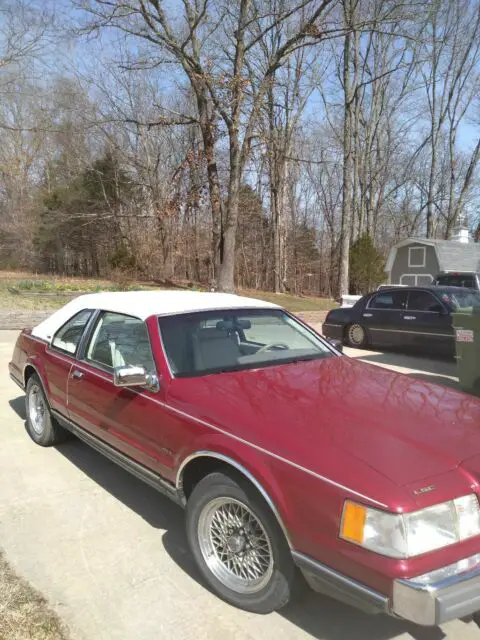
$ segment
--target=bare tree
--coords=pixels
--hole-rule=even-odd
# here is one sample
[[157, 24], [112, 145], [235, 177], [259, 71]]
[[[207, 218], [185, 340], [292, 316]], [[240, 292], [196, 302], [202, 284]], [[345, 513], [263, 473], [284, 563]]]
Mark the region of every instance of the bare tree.
[[48, 9], [44, 7], [42, 3], [35, 0], [0, 0], [0, 72], [15, 66], [18, 71], [21, 65], [40, 55], [44, 49], [48, 38], [51, 33], [52, 21], [52, 16]]
[[459, 198], [454, 198], [457, 185], [456, 162], [456, 142], [459, 128], [473, 99], [478, 91], [477, 68], [480, 57], [480, 13], [477, 3], [466, 0], [436, 0], [433, 4], [427, 20], [425, 31], [428, 35], [422, 53], [424, 61], [421, 72], [428, 107], [429, 121], [428, 137], [422, 144], [427, 144], [430, 151], [430, 170], [426, 208], [426, 235], [431, 238], [435, 233], [435, 220], [439, 218], [435, 213], [440, 146], [444, 137], [448, 134], [450, 162], [449, 196], [446, 216], [446, 234], [448, 235], [458, 216], [466, 192], [470, 185], [474, 169], [478, 161], [478, 151], [474, 150], [471, 159], [471, 171], [467, 172]]
[[[330, 121], [341, 141], [343, 160], [343, 188], [339, 265], [338, 297], [349, 291], [349, 255], [351, 240], [355, 233], [364, 230], [373, 236], [375, 232], [375, 224], [385, 196], [388, 192], [386, 164], [391, 160], [393, 148], [391, 136], [393, 120], [410, 88], [410, 83], [415, 63], [407, 51], [406, 40], [416, 41], [415, 31], [409, 33], [409, 27], [414, 21], [415, 4], [408, 2], [391, 2], [387, 0], [374, 0], [362, 3], [357, 0], [342, 0], [343, 18], [346, 33], [341, 54], [336, 53], [336, 68], [342, 92], [342, 106], [341, 133], [336, 120]], [[331, 117], [328, 99], [324, 96], [327, 117]], [[398, 89], [392, 94], [391, 87], [395, 83]], [[394, 76], [399, 69], [404, 77]], [[394, 193], [398, 185], [393, 187]]]
[[269, 89], [266, 97], [263, 139], [265, 143], [268, 165], [271, 221], [272, 221], [274, 264], [274, 290], [278, 293], [286, 290], [288, 269], [287, 260], [288, 254], [286, 248], [287, 238], [289, 171], [292, 160], [292, 153], [296, 132], [308, 99], [314, 89], [310, 77], [312, 62], [305, 50], [299, 50], [294, 55], [277, 74]]
[[[127, 34], [146, 41], [159, 49], [154, 59], [159, 63], [166, 59], [176, 63], [188, 80], [196, 99], [197, 117], [180, 115], [179, 122], [195, 120], [200, 127], [207, 165], [213, 221], [214, 250], [219, 289], [233, 290], [235, 246], [240, 186], [262, 104], [277, 71], [293, 52], [304, 46], [315, 43], [339, 30], [336, 26], [324, 28], [322, 22], [335, 4], [335, 0], [286, 2], [283, 10], [275, 12], [270, 1], [243, 0], [235, 4], [224, 1], [184, 0], [182, 23], [174, 13], [155, 0], [130, 0], [126, 2], [111, 0], [90, 0], [81, 4], [96, 19], [88, 28], [116, 27]], [[248, 71], [255, 63], [260, 45], [265, 35], [282, 24], [286, 25], [280, 40], [270, 53], [257, 87], [251, 87], [248, 78]], [[219, 120], [228, 138], [228, 180], [227, 195], [224, 208], [222, 202], [216, 157]]]
[[[114, 274], [184, 282], [185, 286], [217, 284], [220, 289], [232, 290], [234, 280], [241, 287], [332, 296], [348, 291], [350, 245], [367, 232], [385, 256], [392, 241], [423, 233], [447, 238], [456, 222], [467, 213], [473, 225], [479, 203], [480, 139], [478, 133], [480, 42], [479, 0], [435, 0], [426, 4], [411, 0], [180, 0], [168, 3], [155, 0], [77, 0], [86, 32], [92, 36], [78, 66], [71, 56], [68, 77], [61, 76], [61, 55], [51, 17], [42, 0], [0, 0], [0, 240], [2, 264], [56, 270], [72, 274]], [[115, 40], [104, 30], [115, 29]]]

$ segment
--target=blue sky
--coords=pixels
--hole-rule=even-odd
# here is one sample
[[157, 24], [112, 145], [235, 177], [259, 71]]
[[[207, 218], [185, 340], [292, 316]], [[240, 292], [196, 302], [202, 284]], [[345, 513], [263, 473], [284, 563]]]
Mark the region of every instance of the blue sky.
[[[51, 43], [40, 60], [32, 66], [32, 74], [42, 80], [48, 80], [57, 76], [67, 76], [79, 73], [84, 80], [103, 64], [112, 63], [119, 51], [121, 42], [126, 51], [133, 51], [135, 46], [131, 40], [127, 47], [122, 33], [113, 29], [105, 30], [99, 35], [77, 38], [66, 27], [85, 20], [85, 13], [77, 9], [71, 0], [34, 0], [39, 8], [54, 10], [57, 17], [57, 27], [52, 35]], [[467, 117], [459, 128], [458, 149], [467, 152], [472, 150], [476, 143], [478, 135], [478, 127]], [[171, 66], [163, 71], [155, 74], [164, 95], [176, 90], [177, 85], [185, 82], [183, 77], [174, 73]], [[323, 118], [323, 104], [318, 93], [313, 93], [304, 115], [310, 120], [321, 122]], [[179, 0], [170, 0], [167, 5], [180, 6]], [[338, 98], [332, 93], [332, 101], [337, 102]]]

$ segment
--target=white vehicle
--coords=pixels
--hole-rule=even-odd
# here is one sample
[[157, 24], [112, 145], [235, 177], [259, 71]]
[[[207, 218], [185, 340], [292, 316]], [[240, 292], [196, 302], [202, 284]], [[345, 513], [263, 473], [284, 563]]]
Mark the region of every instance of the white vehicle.
[[377, 291], [380, 290], [387, 288], [398, 287], [404, 287], [408, 285], [398, 284], [382, 284], [377, 287]]

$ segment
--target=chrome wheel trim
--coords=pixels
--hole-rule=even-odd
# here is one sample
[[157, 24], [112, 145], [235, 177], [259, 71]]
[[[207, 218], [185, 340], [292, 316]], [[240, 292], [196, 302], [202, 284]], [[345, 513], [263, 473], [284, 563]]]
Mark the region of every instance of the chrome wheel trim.
[[365, 332], [362, 326], [358, 324], [354, 324], [349, 327], [348, 333], [349, 341], [353, 344], [358, 346], [362, 345], [365, 339]]
[[209, 570], [224, 586], [238, 593], [247, 595], [256, 593], [265, 587], [271, 579], [274, 568], [273, 552], [269, 536], [257, 515], [242, 502], [228, 497], [219, 497], [208, 503], [203, 509], [199, 518], [197, 531], [200, 550]]
[[45, 425], [45, 420], [48, 409], [43, 394], [37, 385], [33, 385], [29, 391], [28, 400], [28, 410], [30, 422], [31, 425], [36, 434], [40, 436], [44, 433]]

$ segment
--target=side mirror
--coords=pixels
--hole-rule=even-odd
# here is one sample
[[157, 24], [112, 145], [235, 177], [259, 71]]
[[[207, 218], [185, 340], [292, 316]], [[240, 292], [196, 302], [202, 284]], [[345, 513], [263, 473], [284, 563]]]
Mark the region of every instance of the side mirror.
[[141, 386], [146, 387], [157, 392], [159, 388], [159, 382], [157, 376], [146, 372], [145, 368], [140, 366], [122, 366], [114, 368], [114, 373], [113, 377], [114, 385], [118, 387], [132, 387]]
[[331, 339], [327, 339], [327, 340], [331, 346], [332, 346], [337, 350], [341, 352], [343, 352], [343, 343], [341, 340], [332, 338]]

